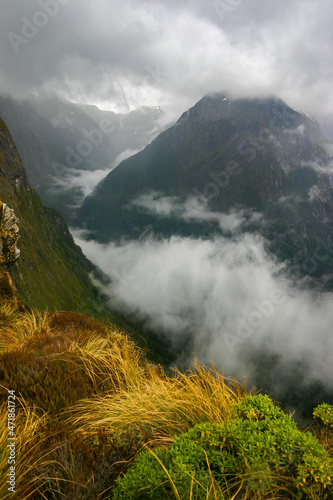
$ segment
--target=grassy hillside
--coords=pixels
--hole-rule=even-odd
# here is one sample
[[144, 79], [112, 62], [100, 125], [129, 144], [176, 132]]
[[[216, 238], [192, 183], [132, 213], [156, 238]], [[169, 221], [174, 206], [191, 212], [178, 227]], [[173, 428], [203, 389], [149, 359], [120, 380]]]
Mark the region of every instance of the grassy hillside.
[[11, 271], [12, 277], [22, 299], [30, 306], [35, 308], [83, 310], [102, 316], [105, 310], [102, 298], [98, 296], [98, 292], [92, 285], [88, 274], [96, 271], [93, 265], [86, 259], [81, 250], [74, 242], [62, 217], [58, 212], [43, 207], [39, 197], [30, 185], [15, 146], [4, 123], [0, 119], [0, 199], [13, 209], [20, 222], [20, 238], [18, 246], [21, 251], [21, 258]]

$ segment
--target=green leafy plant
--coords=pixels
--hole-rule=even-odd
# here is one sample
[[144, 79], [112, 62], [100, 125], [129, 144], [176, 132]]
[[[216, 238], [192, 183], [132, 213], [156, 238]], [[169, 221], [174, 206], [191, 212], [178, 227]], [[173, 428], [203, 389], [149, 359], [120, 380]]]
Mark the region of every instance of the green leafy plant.
[[333, 406], [326, 403], [317, 406], [313, 411], [313, 415], [317, 422], [319, 424], [317, 428], [316, 437], [328, 454], [332, 457], [333, 453]]
[[317, 406], [313, 412], [313, 416], [318, 419], [326, 426], [333, 428], [333, 406], [326, 403]]
[[113, 495], [116, 500], [128, 500], [136, 498], [149, 498], [160, 499], [177, 498], [181, 499], [234, 498], [237, 493], [245, 498], [270, 498], [327, 499], [332, 497], [331, 477], [333, 473], [333, 462], [312, 434], [299, 430], [292, 418], [275, 405], [267, 395], [247, 396], [240, 402], [234, 405], [230, 418], [223, 424], [204, 423], [197, 425], [186, 433], [176, 437], [170, 449], [160, 449], [140, 453], [124, 476], [118, 479]]

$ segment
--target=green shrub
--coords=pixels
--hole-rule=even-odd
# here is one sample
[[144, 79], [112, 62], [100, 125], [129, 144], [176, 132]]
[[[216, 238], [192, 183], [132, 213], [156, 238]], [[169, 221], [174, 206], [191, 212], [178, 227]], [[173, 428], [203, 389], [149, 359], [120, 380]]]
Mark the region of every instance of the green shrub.
[[300, 431], [291, 417], [287, 415], [266, 396], [248, 396], [234, 406], [231, 418], [223, 424], [214, 424], [206, 423], [197, 425], [188, 432], [176, 438], [169, 450], [145, 451], [139, 455], [123, 477], [118, 479], [113, 495], [116, 500], [126, 500], [143, 498], [164, 499], [173, 498], [184, 499], [231, 498], [233, 494], [247, 495], [247, 498], [272, 498], [325, 499], [332, 498], [331, 476], [333, 472], [333, 462], [313, 436], [308, 432]]
[[319, 424], [317, 427], [316, 437], [323, 447], [328, 454], [332, 457], [333, 455], [333, 406], [326, 403], [324, 403], [314, 408], [313, 415]]
[[323, 403], [315, 408], [314, 413], [313, 411], [313, 416], [321, 421], [325, 426], [333, 428], [333, 406], [326, 403]]

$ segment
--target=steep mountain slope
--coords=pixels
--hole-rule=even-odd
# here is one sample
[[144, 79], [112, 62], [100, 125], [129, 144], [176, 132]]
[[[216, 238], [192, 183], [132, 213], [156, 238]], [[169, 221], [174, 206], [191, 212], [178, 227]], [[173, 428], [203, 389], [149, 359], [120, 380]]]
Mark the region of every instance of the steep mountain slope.
[[[140, 150], [149, 142], [152, 133], [156, 132], [157, 122], [161, 112], [157, 109], [146, 108], [124, 115], [100, 110], [95, 106], [76, 105], [70, 102], [54, 98], [42, 99], [37, 98], [26, 101], [16, 101], [10, 98], [0, 97], [0, 114], [5, 121], [14, 139], [33, 188], [36, 189], [42, 200], [46, 205], [61, 211], [69, 222], [74, 206], [81, 202], [85, 195], [87, 173], [92, 172], [109, 171], [113, 163], [120, 154], [127, 150]], [[104, 175], [99, 173], [97, 179]]]
[[[270, 241], [270, 250], [283, 260], [287, 259], [303, 274], [309, 274], [307, 268], [314, 268], [313, 277], [329, 276], [333, 271], [332, 249], [330, 243], [333, 226], [332, 156], [333, 145], [325, 136], [317, 122], [307, 115], [299, 113], [277, 99], [251, 99], [233, 100], [223, 94], [205, 97], [182, 116], [174, 126], [161, 134], [141, 152], [123, 162], [103, 180], [85, 201], [79, 212], [77, 225], [89, 231], [90, 237], [102, 242], [124, 238], [135, 239], [148, 231], [161, 236], [176, 234], [200, 237], [211, 237], [217, 234], [230, 234], [234, 228], [221, 224], [220, 214], [241, 216], [242, 224], [236, 224], [236, 229], [259, 232]], [[312, 256], [320, 243], [322, 251], [319, 258]], [[313, 257], [316, 265], [311, 266]]]
[[13, 210], [19, 220], [20, 234], [18, 245], [21, 252], [21, 257], [11, 269], [11, 274], [20, 296], [29, 305], [33, 307], [54, 309], [83, 310], [98, 313], [102, 316], [107, 313], [102, 299], [91, 283], [89, 274], [97, 272], [95, 267], [86, 259], [80, 248], [76, 246], [61, 215], [54, 210], [43, 207], [38, 195], [31, 187], [14, 143], [4, 122], [0, 118], [0, 200]]

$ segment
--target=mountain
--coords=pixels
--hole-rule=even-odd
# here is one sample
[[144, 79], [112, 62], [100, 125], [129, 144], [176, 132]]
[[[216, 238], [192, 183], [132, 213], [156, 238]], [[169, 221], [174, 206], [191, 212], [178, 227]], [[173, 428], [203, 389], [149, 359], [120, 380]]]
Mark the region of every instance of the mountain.
[[163, 117], [163, 112], [161, 108], [157, 106], [153, 107], [149, 107], [145, 106], [124, 114], [117, 114], [111, 111], [101, 110], [96, 105], [76, 104], [77, 108], [82, 110], [98, 124], [103, 120], [108, 119], [112, 124], [112, 138], [118, 149], [118, 154], [127, 150], [142, 150], [158, 132], [161, 127], [158, 122]]
[[[158, 136], [142, 151], [124, 161], [105, 178], [87, 198], [78, 212], [76, 224], [88, 231], [90, 238], [103, 242], [140, 238], [148, 232], [163, 237], [178, 235], [210, 238], [217, 235], [248, 231], [260, 233], [270, 242], [269, 249], [283, 261], [288, 260], [297, 274], [311, 274], [313, 279], [325, 277], [327, 288], [332, 286], [333, 261], [331, 240], [333, 216], [332, 168], [333, 146], [316, 121], [308, 115], [296, 111], [277, 98], [255, 99], [231, 99], [227, 94], [216, 94], [205, 97], [180, 117], [176, 124]], [[220, 218], [224, 214], [224, 224]]]
[[[0, 118], [0, 187], [2, 240], [5, 241], [4, 231], [10, 231], [10, 238], [14, 240], [15, 244], [7, 245], [10, 250], [5, 252], [1, 243], [1, 252], [4, 256], [12, 254], [18, 254], [17, 245], [20, 250], [20, 260], [10, 266], [11, 275], [20, 297], [31, 307], [53, 310], [62, 309], [85, 311], [105, 317], [108, 313], [98, 290], [91, 284], [90, 274], [101, 274], [83, 254], [80, 248], [75, 244], [63, 218], [56, 210], [44, 208], [38, 195], [32, 188], [22, 164], [14, 143], [4, 122]], [[17, 242], [18, 228], [20, 237]]]
[[89, 192], [89, 186], [95, 184], [108, 173], [121, 154], [126, 156], [143, 148], [159, 130], [159, 121], [162, 111], [158, 108], [144, 108], [122, 115], [107, 111], [101, 111], [96, 106], [78, 105], [56, 98], [35, 98], [23, 101], [17, 101], [7, 97], [0, 97], [0, 113], [7, 125], [14, 139], [33, 188], [36, 189], [42, 200], [47, 205], [60, 211], [69, 222], [73, 211]]

